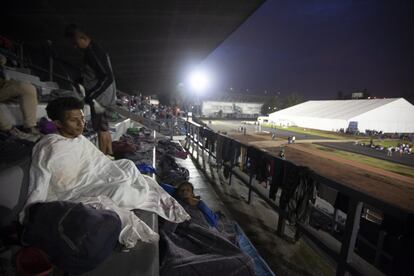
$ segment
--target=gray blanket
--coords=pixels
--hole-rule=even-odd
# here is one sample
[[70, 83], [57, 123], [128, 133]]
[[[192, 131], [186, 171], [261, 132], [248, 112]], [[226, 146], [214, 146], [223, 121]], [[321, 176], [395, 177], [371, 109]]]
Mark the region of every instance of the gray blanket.
[[215, 229], [209, 228], [190, 221], [178, 224], [176, 228], [172, 227], [163, 227], [160, 232], [161, 240], [160, 254], [161, 260], [161, 264], [160, 275], [176, 276], [191, 275], [246, 275], [251, 276], [255, 275], [254, 270], [254, 262], [250, 257], [242, 253], [240, 249], [223, 235]]

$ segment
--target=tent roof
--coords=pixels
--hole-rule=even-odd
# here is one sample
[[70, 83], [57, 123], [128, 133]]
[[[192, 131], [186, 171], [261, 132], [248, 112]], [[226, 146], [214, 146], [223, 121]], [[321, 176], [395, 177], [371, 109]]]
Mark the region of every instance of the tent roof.
[[348, 120], [362, 114], [399, 100], [405, 100], [402, 98], [392, 98], [388, 99], [345, 100], [333, 100], [313, 101], [309, 101], [272, 113], [268, 116], [297, 116], [318, 118], [331, 119], [339, 119]]
[[145, 94], [171, 92], [189, 68], [198, 64], [236, 29], [262, 4], [265, 0], [225, 0], [199, 0], [195, 1], [185, 0], [134, 0], [108, 1], [92, 0], [52, 1], [54, 0], [32, 1], [15, 0], [2, 3], [0, 23], [3, 28], [0, 34], [27, 45], [44, 44], [50, 39], [59, 56], [79, 66], [81, 58], [63, 37], [64, 27], [70, 23], [77, 23], [110, 54], [119, 90], [130, 92], [139, 90]]

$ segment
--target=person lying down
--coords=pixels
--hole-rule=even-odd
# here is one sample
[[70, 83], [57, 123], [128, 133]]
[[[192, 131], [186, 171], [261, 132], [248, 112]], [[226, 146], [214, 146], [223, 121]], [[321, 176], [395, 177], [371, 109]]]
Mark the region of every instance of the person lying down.
[[191, 222], [195, 223], [201, 226], [209, 228], [214, 228], [218, 227], [220, 216], [216, 213], [211, 210], [200, 198], [194, 195], [194, 188], [191, 182], [184, 182], [175, 187], [168, 184], [160, 183], [161, 187], [178, 201], [183, 207], [191, 217]]
[[238, 246], [235, 238], [230, 238], [228, 234], [222, 231], [219, 226], [219, 216], [215, 213], [201, 200], [194, 195], [194, 186], [189, 182], [184, 182], [177, 186], [177, 188], [166, 184], [160, 184], [166, 191], [175, 197], [178, 201], [191, 216], [191, 220], [177, 224], [173, 224], [165, 221], [160, 228], [160, 275], [176, 276], [187, 275], [255, 275], [254, 260], [243, 252]]
[[[154, 212], [166, 220], [177, 223], [190, 219], [190, 217], [178, 202], [161, 188], [155, 180], [140, 173], [132, 161], [124, 159], [112, 161], [106, 156], [93, 144], [87, 138], [82, 135], [85, 123], [83, 111], [83, 103], [75, 98], [58, 98], [48, 104], [46, 109], [49, 117], [56, 125], [59, 133], [46, 135], [35, 145], [32, 154], [32, 158], [28, 199], [24, 208], [35, 202], [54, 201], [74, 201], [93, 205], [97, 208], [113, 209], [119, 216], [122, 223], [122, 229], [119, 241], [127, 247], [134, 247], [137, 241], [152, 242], [158, 240], [159, 236], [141, 220], [133, 214], [132, 209], [139, 209]], [[20, 221], [24, 220], [24, 210], [20, 216]]]

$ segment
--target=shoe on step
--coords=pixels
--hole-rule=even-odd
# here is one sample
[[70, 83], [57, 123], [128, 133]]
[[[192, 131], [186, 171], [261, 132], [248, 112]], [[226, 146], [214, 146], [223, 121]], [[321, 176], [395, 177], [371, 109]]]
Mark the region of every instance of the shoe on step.
[[39, 135], [28, 133], [23, 132], [14, 127], [10, 130], [9, 129], [9, 134], [13, 137], [18, 139], [25, 140], [33, 142], [39, 141], [38, 140], [42, 137]]

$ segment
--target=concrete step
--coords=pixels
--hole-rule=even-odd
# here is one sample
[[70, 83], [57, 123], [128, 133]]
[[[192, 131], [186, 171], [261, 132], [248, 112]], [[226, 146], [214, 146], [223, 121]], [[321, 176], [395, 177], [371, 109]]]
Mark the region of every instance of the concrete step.
[[[23, 115], [19, 104], [15, 103], [0, 103], [0, 111], [3, 117], [4, 115], [6, 119], [10, 121], [12, 125], [23, 125]], [[37, 112], [36, 116], [38, 120], [43, 117], [47, 117], [47, 114], [46, 109], [47, 103], [39, 103], [37, 107]], [[89, 105], [85, 105], [84, 110], [85, 117], [88, 119], [90, 118], [90, 109]]]
[[32, 75], [28, 73], [21, 72], [21, 69], [7, 67], [4, 71], [5, 76], [6, 80], [17, 80], [27, 82], [32, 84], [39, 88], [38, 91], [41, 95], [47, 95], [51, 93], [51, 91], [56, 90], [54, 89], [59, 89], [59, 85], [55, 82], [47, 81], [44, 82], [40, 80], [38, 76]]
[[112, 140], [115, 141], [119, 140], [122, 135], [126, 133], [127, 129], [133, 126], [134, 122], [131, 119], [127, 118], [123, 118], [116, 122], [110, 122], [109, 124]]
[[39, 77], [30, 74], [24, 73], [19, 71], [14, 68], [6, 67], [4, 70], [4, 72], [6, 80], [11, 80], [9, 79], [18, 80], [29, 82], [32, 83], [36, 83], [40, 82], [40, 81]]

